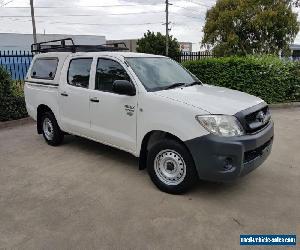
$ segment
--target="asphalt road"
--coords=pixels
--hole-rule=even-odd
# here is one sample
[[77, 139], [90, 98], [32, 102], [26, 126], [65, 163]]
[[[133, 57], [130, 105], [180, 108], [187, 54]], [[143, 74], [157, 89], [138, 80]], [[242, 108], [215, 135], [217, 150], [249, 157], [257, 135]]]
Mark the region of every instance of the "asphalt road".
[[200, 182], [194, 190], [182, 196], [174, 196], [160, 192], [151, 182], [146, 171], [139, 171], [136, 158], [126, 153], [91, 141], [69, 135], [61, 147], [49, 147], [40, 136], [36, 134], [36, 126], [32, 123], [0, 130], [0, 248], [45, 249], [63, 249], [67, 248], [94, 249], [239, 249], [239, 234], [249, 234], [296, 233], [300, 238], [300, 109], [273, 110], [273, 118], [275, 122], [275, 140], [272, 153], [268, 160], [254, 172], [232, 184], [221, 184]]

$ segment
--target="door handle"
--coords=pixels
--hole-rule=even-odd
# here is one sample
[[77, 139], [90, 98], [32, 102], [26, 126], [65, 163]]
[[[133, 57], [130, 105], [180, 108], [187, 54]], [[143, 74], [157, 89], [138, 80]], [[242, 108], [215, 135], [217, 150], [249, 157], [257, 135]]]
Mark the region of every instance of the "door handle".
[[63, 96], [67, 97], [69, 95], [65, 92], [63, 92], [62, 91], [61, 96]]
[[90, 98], [90, 101], [93, 102], [99, 103], [99, 99], [96, 97], [92, 97], [94, 98]]

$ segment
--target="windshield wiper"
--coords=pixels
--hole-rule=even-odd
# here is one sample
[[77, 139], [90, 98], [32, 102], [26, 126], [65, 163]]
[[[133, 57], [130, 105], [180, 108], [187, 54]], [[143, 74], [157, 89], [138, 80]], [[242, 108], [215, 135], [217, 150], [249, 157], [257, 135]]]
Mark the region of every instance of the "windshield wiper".
[[178, 87], [184, 86], [187, 84], [183, 83], [176, 83], [172, 84], [164, 88], [165, 90], [170, 89], [172, 89]]
[[199, 81], [194, 81], [194, 82], [187, 84], [184, 86], [188, 87], [196, 85], [201, 85], [203, 84]]

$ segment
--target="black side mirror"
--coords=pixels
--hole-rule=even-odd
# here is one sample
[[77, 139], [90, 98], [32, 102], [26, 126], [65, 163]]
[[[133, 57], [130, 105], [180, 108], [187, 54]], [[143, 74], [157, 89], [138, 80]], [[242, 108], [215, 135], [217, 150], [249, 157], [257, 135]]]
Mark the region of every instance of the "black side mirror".
[[133, 96], [136, 95], [136, 90], [134, 84], [126, 80], [115, 80], [113, 83], [113, 91], [116, 93], [123, 95]]

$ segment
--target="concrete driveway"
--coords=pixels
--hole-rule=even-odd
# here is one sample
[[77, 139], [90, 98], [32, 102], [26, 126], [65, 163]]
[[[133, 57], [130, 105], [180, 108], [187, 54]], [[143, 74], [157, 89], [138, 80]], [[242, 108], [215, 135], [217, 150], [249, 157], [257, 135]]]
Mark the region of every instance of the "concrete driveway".
[[193, 190], [186, 195], [174, 196], [160, 192], [151, 182], [146, 171], [139, 171], [136, 159], [131, 155], [97, 143], [73, 136], [68, 136], [61, 147], [49, 147], [37, 133], [34, 123], [0, 130], [0, 248], [51, 249], [77, 248], [82, 249], [239, 249], [239, 235], [248, 233], [261, 234], [280, 233], [284, 234], [295, 233], [300, 237], [300, 109], [273, 110], [273, 117], [276, 126], [274, 147], [271, 156], [260, 168], [233, 184], [219, 184], [202, 182]]

